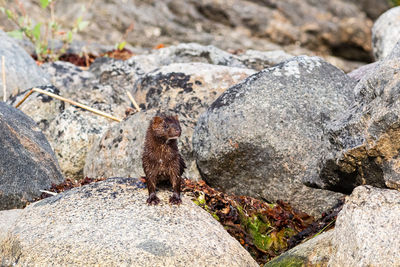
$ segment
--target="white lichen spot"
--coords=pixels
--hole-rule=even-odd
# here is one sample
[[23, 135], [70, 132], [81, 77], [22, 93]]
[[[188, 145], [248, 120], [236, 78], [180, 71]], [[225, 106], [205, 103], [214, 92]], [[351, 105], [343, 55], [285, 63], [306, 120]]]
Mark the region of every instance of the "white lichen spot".
[[290, 61], [286, 64], [284, 65], [283, 70], [285, 71], [284, 74], [286, 76], [294, 76], [296, 78], [300, 78], [299, 62], [297, 61]]
[[273, 75], [276, 76], [282, 76], [281, 70], [279, 68], [275, 67], [271, 70]]
[[300, 62], [304, 65], [304, 69], [309, 73], [310, 73], [316, 68], [321, 66], [321, 59], [317, 57], [302, 57], [300, 60]]

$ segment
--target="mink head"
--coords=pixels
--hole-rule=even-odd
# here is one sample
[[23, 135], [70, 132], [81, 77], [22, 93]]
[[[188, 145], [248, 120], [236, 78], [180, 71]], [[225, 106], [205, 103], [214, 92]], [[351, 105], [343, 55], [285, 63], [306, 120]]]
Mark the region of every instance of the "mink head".
[[181, 128], [179, 123], [178, 116], [173, 116], [161, 115], [159, 116], [155, 116], [152, 121], [151, 125], [153, 132], [156, 137], [161, 138], [167, 141], [173, 139], [177, 139], [181, 134]]

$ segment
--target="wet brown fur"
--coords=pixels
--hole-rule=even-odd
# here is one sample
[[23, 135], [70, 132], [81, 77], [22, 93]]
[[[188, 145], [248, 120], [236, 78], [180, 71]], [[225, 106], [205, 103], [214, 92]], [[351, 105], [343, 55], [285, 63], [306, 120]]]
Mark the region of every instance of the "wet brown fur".
[[149, 196], [146, 202], [150, 205], [157, 205], [160, 201], [156, 194], [156, 187], [158, 182], [164, 180], [169, 180], [173, 188], [173, 194], [169, 200], [171, 204], [179, 204], [182, 202], [180, 197], [181, 177], [186, 166], [182, 157], [179, 152], [177, 144], [177, 139], [181, 134], [181, 129], [178, 118], [177, 116], [171, 116], [161, 115], [153, 117], [147, 130], [142, 158], [142, 164], [146, 177]]

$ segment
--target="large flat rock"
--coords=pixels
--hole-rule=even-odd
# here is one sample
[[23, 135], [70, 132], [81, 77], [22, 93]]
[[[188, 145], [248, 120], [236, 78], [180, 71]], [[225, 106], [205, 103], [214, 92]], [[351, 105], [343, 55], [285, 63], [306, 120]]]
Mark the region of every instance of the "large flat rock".
[[196, 205], [187, 197], [183, 197], [183, 204], [179, 206], [172, 206], [168, 203], [169, 191], [158, 192], [161, 202], [159, 206], [150, 206], [146, 204], [147, 192], [142, 183], [133, 178], [111, 178], [105, 181], [88, 185], [68, 191], [35, 203], [27, 207], [8, 235], [8, 238], [0, 242], [3, 252], [0, 256], [6, 264], [12, 265], [18, 259], [18, 265], [57, 266], [63, 265], [86, 266], [240, 266], [258, 266], [247, 251], [208, 213]]

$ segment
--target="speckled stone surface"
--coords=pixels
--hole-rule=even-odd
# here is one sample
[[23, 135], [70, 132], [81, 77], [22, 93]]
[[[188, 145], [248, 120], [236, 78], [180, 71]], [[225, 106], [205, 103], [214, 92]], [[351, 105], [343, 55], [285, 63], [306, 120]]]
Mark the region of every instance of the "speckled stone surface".
[[143, 175], [141, 163], [141, 156], [145, 133], [151, 117], [158, 111], [178, 115], [183, 133], [179, 139], [179, 147], [187, 166], [184, 176], [193, 179], [200, 179], [193, 153], [192, 140], [193, 131], [200, 114], [206, 110], [217, 97], [230, 87], [240, 82], [255, 72], [251, 69], [222, 66], [196, 62], [197, 63], [176, 63], [161, 67], [144, 75], [136, 81], [133, 96], [145, 114], [136, 114], [119, 124], [109, 128], [90, 150], [85, 164], [84, 175], [90, 177], [109, 176], [136, 176]]
[[326, 135], [338, 152], [326, 157], [318, 185], [323, 188], [349, 193], [358, 185], [370, 185], [383, 188], [387, 187], [399, 188], [400, 166], [399, 160], [400, 142], [400, 103], [399, 99], [400, 81], [400, 41], [385, 59], [376, 62], [375, 66], [363, 76], [354, 89], [356, 100], [351, 107], [343, 111], [343, 115], [338, 119], [328, 123]]
[[[4, 210], [0, 211], [0, 240], [4, 238], [11, 227], [14, 225], [21, 214], [23, 210], [24, 209], [13, 209], [9, 210]], [[0, 262], [1, 264], [1, 260]]]
[[116, 124], [118, 123], [73, 106], [70, 106], [56, 116], [51, 122], [47, 131], [48, 138], [53, 147], [62, 171], [66, 177], [73, 177], [82, 178], [87, 153], [97, 138], [99, 138], [102, 134], [110, 125]]
[[57, 161], [57, 159], [47, 139], [33, 120], [19, 110], [0, 101], [0, 210], [18, 208], [22, 208], [28, 203], [41, 195], [40, 190], [44, 190], [50, 188], [52, 184], [56, 184], [61, 183], [64, 179]]
[[320, 234], [303, 243], [300, 244], [275, 258], [269, 262], [262, 267], [270, 267], [303, 266], [314, 266], [323, 267], [327, 266], [333, 250], [331, 242], [334, 230], [330, 230], [330, 231]]
[[381, 15], [376, 21], [373, 26], [372, 31], [372, 44], [374, 56], [376, 60], [380, 60], [388, 56], [396, 44], [400, 39], [400, 18], [399, 20], [400, 12], [400, 7], [394, 7]]
[[320, 168], [319, 161], [331, 152], [328, 140], [324, 137], [325, 125], [350, 105], [353, 99], [352, 86], [356, 83], [340, 70], [321, 59], [316, 57], [299, 56], [294, 57], [271, 68], [265, 69], [249, 77], [242, 82], [226, 90], [199, 118], [193, 136], [193, 147], [198, 166], [203, 176], [211, 185], [230, 192], [264, 198], [270, 201], [285, 200], [297, 208], [318, 217], [325, 210], [335, 205], [340, 194], [329, 191], [313, 189], [302, 185], [302, 179], [318, 180]]
[[356, 188], [346, 202], [337, 219], [332, 242], [335, 252], [329, 261], [330, 266], [374, 266], [378, 267], [395, 266], [400, 266], [400, 240], [399, 236], [400, 228], [400, 191], [385, 189], [380, 189], [369, 186], [361, 186]]
[[247, 251], [234, 239], [223, 228], [211, 215], [197, 206], [187, 197], [183, 197], [183, 204], [179, 206], [168, 205], [168, 198], [171, 193], [166, 191], [158, 192], [161, 202], [159, 206], [150, 206], [146, 205], [147, 192], [142, 183], [133, 178], [111, 178], [105, 181], [84, 186], [35, 203], [26, 208], [18, 221], [12, 228], [7, 240], [3, 240], [0, 247], [8, 244], [8, 250], [4, 248], [3, 262], [11, 264], [18, 258], [18, 265], [63, 266], [69, 265], [80, 266], [225, 266], [258, 266]]

